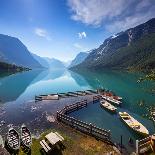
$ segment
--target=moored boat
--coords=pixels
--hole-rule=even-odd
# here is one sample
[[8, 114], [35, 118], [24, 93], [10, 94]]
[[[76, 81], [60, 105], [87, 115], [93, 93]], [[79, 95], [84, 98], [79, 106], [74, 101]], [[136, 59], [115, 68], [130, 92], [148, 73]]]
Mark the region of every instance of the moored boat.
[[101, 106], [109, 111], [113, 113], [116, 113], [117, 108], [116, 108], [108, 102], [105, 100], [101, 100], [100, 103]]
[[2, 136], [0, 134], [0, 147], [4, 148], [2, 147], [4, 147], [4, 142]]
[[126, 112], [119, 112], [119, 114], [124, 123], [134, 131], [140, 134], [145, 136], [148, 135], [149, 135], [149, 131], [147, 130], [145, 126], [144, 126], [130, 115]]
[[31, 147], [32, 142], [32, 138], [30, 130], [23, 124], [21, 127], [21, 143], [25, 146], [29, 148]]
[[102, 98], [108, 101], [117, 105], [120, 105], [122, 102], [113, 98], [114, 97], [110, 97], [108, 96], [102, 95]]
[[10, 148], [14, 150], [18, 150], [20, 147], [20, 138], [18, 132], [12, 127], [10, 128], [9, 129], [7, 136], [7, 143], [9, 147]]

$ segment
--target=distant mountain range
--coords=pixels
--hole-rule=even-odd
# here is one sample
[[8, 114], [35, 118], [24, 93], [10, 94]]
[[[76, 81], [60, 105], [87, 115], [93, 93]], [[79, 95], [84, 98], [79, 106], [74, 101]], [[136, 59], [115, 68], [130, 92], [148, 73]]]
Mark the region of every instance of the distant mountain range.
[[[40, 68], [51, 68], [55, 69], [60, 68], [65, 68], [65, 66], [62, 62], [58, 60], [53, 58], [49, 58], [41, 57], [35, 54], [31, 53], [23, 43], [17, 38], [1, 34], [0, 35], [0, 69], [3, 70], [5, 66], [7, 71], [8, 69], [13, 67], [17, 69], [27, 68], [33, 69]], [[19, 66], [21, 67], [16, 67]]]
[[73, 67], [81, 63], [85, 60], [88, 55], [88, 52], [81, 52], [74, 58], [76, 59], [73, 59], [68, 67], [69, 68]]
[[65, 64], [61, 61], [57, 59], [53, 58], [41, 57], [35, 54], [32, 54], [33, 56], [43, 67], [52, 69], [56, 69], [65, 68]]
[[97, 49], [92, 50], [88, 56], [87, 56], [83, 62], [71, 68], [75, 70], [85, 68], [90, 69], [100, 69], [104, 68], [119, 69], [127, 69], [142, 70], [146, 70], [155, 69], [155, 17], [147, 22], [142, 24], [135, 27], [119, 33], [106, 39]]
[[31, 53], [35, 60], [37, 60], [41, 65], [42, 66], [45, 68], [49, 68], [49, 64], [47, 60], [46, 59], [46, 58], [38, 56], [38, 55]]

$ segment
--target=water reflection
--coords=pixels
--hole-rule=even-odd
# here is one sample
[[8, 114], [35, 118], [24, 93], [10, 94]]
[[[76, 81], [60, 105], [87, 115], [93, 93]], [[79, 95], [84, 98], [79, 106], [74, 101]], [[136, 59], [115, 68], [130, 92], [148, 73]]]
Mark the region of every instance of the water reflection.
[[[94, 72], [90, 71], [86, 70], [88, 71], [81, 71], [76, 72], [76, 76], [72, 76], [76, 81], [76, 82], [80, 84], [79, 81], [81, 80], [86, 82], [84, 83], [95, 89], [99, 88], [111, 90], [117, 94], [123, 97], [123, 107], [136, 113], [138, 112], [139, 114], [143, 115], [148, 113], [147, 108], [154, 105], [155, 94], [150, 93], [146, 90], [148, 90], [155, 84], [152, 82], [146, 81], [142, 83], [137, 83], [137, 80], [141, 74], [142, 73], [131, 73], [116, 71], [110, 71], [106, 70], [102, 71], [96, 71]], [[71, 71], [71, 75], [75, 75], [72, 73]]]
[[31, 71], [25, 72], [14, 74], [7, 76], [4, 77], [0, 79], [0, 98], [2, 102], [7, 102], [16, 100], [26, 89], [31, 83], [42, 71], [40, 70], [34, 70], [36, 71]]

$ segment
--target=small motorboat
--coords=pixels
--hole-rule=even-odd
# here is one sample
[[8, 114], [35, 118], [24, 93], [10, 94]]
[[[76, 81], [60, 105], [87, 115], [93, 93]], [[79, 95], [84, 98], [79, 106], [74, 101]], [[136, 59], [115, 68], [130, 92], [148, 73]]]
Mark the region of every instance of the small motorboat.
[[119, 114], [124, 123], [130, 128], [134, 131], [135, 131], [140, 134], [144, 136], [149, 135], [149, 131], [147, 130], [145, 126], [144, 126], [139, 122], [131, 116], [126, 112], [119, 112]]
[[30, 130], [23, 124], [21, 127], [21, 142], [25, 147], [30, 148], [32, 143], [32, 138]]
[[110, 97], [108, 96], [102, 95], [102, 98], [108, 101], [117, 105], [120, 105], [122, 102], [113, 98], [114, 97]]
[[101, 100], [100, 103], [102, 107], [113, 113], [116, 113], [117, 108], [116, 108], [108, 102], [105, 100]]
[[9, 129], [7, 136], [7, 143], [10, 149], [17, 150], [20, 148], [20, 138], [18, 132], [12, 127], [10, 128]]

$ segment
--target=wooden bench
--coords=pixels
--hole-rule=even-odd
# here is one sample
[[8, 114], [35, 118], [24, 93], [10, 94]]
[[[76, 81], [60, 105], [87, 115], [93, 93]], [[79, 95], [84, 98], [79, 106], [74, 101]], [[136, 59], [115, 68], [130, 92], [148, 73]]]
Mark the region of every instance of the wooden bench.
[[41, 140], [43, 141], [40, 141], [40, 144], [47, 154], [51, 149], [47, 143], [46, 144], [45, 140]]

